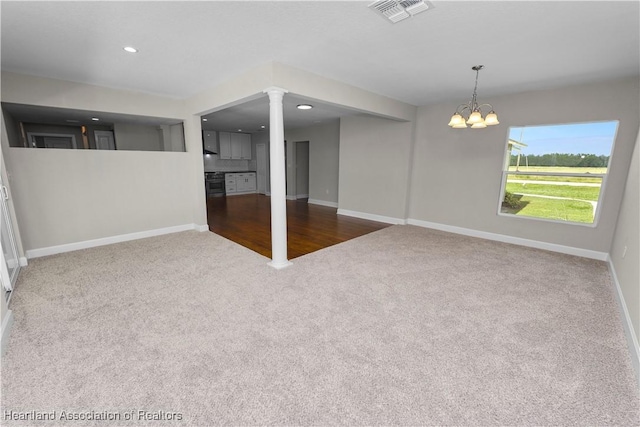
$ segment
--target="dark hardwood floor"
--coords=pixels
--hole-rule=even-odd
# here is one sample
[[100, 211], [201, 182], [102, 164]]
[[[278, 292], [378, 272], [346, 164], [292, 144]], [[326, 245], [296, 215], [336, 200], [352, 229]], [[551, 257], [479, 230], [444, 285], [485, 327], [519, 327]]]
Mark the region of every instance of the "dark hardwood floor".
[[[349, 217], [337, 214], [337, 209], [307, 203], [306, 199], [293, 201], [287, 200], [288, 259], [292, 259], [338, 243], [346, 241], [389, 226], [389, 224]], [[208, 224], [211, 231], [270, 258], [271, 254], [270, 205], [270, 197], [257, 194], [210, 197], [207, 201]]]

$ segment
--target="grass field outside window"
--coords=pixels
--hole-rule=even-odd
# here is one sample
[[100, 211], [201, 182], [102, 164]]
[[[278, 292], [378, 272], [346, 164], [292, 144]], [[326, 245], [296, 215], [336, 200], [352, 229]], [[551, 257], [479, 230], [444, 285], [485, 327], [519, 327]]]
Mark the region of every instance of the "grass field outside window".
[[608, 170], [608, 164], [617, 128], [617, 122], [580, 123], [579, 124], [510, 128], [503, 175], [499, 213], [503, 214], [557, 221], [586, 224], [595, 224]]

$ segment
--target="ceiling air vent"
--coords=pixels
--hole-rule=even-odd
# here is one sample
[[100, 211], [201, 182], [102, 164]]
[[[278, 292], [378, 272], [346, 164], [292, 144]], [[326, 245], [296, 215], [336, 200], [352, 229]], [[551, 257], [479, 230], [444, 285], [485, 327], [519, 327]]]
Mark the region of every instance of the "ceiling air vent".
[[393, 23], [395, 23], [410, 17], [411, 16], [429, 9], [433, 8], [432, 4], [423, 0], [404, 0], [400, 1], [396, 0], [378, 0], [368, 6]]

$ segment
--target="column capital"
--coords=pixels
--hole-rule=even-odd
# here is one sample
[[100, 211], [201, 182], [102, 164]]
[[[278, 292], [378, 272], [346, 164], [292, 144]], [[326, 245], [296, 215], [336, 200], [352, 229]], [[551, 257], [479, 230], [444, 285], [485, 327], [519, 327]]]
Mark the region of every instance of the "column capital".
[[279, 93], [284, 95], [284, 94], [288, 93], [288, 90], [279, 87], [273, 86], [263, 90], [263, 93], [268, 93], [266, 94], [275, 93]]

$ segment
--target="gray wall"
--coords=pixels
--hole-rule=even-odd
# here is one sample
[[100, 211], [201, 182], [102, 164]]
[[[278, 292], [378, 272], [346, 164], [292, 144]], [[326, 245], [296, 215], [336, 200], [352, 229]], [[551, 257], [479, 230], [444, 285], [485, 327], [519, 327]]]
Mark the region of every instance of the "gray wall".
[[403, 221], [406, 217], [407, 195], [413, 135], [413, 123], [395, 121], [367, 116], [350, 116], [342, 119], [340, 129], [339, 200], [339, 209], [397, 219]]
[[116, 123], [114, 126], [115, 141], [117, 150], [161, 151], [164, 151], [164, 145], [161, 128], [159, 132], [159, 127], [130, 124]]
[[190, 210], [192, 203], [190, 197], [192, 189], [186, 172], [189, 168], [187, 156], [183, 153], [96, 150], [39, 150], [19, 148], [9, 148], [10, 161], [7, 166], [12, 177], [12, 187], [17, 216], [21, 226], [22, 237], [25, 250], [36, 249], [147, 230], [194, 223]]
[[[640, 202], [640, 134], [634, 150], [621, 206], [610, 252], [610, 256], [634, 330], [637, 342], [640, 342]], [[636, 365], [636, 370], [640, 375], [640, 367]], [[640, 352], [636, 347], [636, 352]]]
[[20, 131], [18, 127], [18, 124], [15, 120], [12, 115], [7, 112], [3, 109], [2, 113], [3, 127], [5, 129], [8, 136], [9, 140], [17, 146], [23, 147], [23, 141], [20, 135]]
[[309, 127], [290, 130], [285, 130], [285, 138], [288, 152], [287, 157], [287, 195], [295, 196], [296, 173], [295, 175], [296, 141], [309, 141], [309, 199], [334, 204], [338, 203], [338, 186], [340, 147], [340, 120], [335, 120], [327, 123]]
[[[420, 108], [417, 117], [410, 206], [410, 219], [425, 221], [606, 253], [610, 248], [632, 152], [637, 137], [640, 113], [639, 96], [639, 82], [637, 77], [600, 83], [568, 87], [552, 90], [523, 93], [481, 100], [492, 104], [499, 115], [500, 125], [479, 130], [449, 128], [447, 123], [457, 103], [453, 102]], [[497, 210], [501, 181], [501, 173], [508, 130], [510, 126], [534, 125], [595, 121], [619, 119], [620, 123], [602, 204], [599, 222], [596, 227], [546, 222], [533, 219], [498, 216]]]

